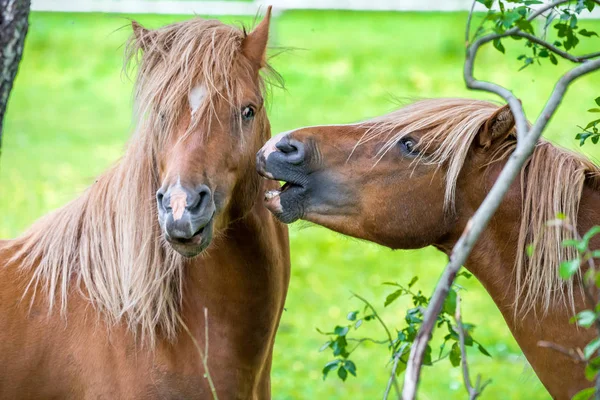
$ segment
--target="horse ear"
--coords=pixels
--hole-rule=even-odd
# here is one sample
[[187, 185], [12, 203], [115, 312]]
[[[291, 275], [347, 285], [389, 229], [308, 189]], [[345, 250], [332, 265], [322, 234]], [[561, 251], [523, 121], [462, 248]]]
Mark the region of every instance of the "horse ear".
[[497, 110], [485, 123], [481, 128], [477, 136], [478, 144], [481, 147], [485, 149], [489, 148], [494, 143], [501, 142], [505, 140], [513, 129], [515, 125], [514, 117], [510, 109], [509, 105], [505, 105]]
[[269, 28], [272, 6], [269, 6], [263, 19], [253, 31], [251, 32], [244, 38], [242, 46], [242, 51], [245, 56], [259, 68], [266, 66], [266, 54], [269, 32]]
[[145, 51], [151, 45], [152, 41], [152, 37], [153, 35], [151, 30], [145, 28], [133, 19], [131, 23], [133, 32], [141, 48]]

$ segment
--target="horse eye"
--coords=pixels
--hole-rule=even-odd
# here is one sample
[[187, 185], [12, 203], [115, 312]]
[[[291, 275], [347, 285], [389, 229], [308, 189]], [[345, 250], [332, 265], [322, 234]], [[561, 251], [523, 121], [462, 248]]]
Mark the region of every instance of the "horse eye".
[[247, 107], [244, 107], [241, 114], [242, 118], [244, 121], [248, 121], [250, 120], [254, 117], [255, 113], [255, 112], [254, 108], [250, 106], [245, 106]]
[[398, 143], [400, 147], [403, 152], [410, 155], [414, 155], [416, 143], [412, 139], [408, 138], [402, 138], [404, 139], [400, 139]]

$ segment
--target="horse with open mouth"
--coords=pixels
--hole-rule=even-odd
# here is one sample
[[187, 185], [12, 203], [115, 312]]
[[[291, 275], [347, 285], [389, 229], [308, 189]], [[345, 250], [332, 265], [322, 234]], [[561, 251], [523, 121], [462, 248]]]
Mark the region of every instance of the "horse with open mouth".
[[[488, 193], [516, 144], [513, 116], [507, 106], [501, 107], [488, 102], [465, 99], [432, 99], [418, 101], [390, 114], [357, 124], [306, 127], [279, 134], [270, 140], [257, 154], [257, 171], [267, 179], [285, 181], [284, 186], [265, 193], [265, 206], [283, 222], [290, 223], [298, 219], [310, 221], [347, 235], [368, 240], [396, 249], [415, 249], [431, 245], [449, 254], [475, 211]], [[565, 282], [558, 275], [559, 261], [575, 258], [574, 249], [562, 247], [563, 240], [572, 237], [567, 230], [545, 226], [560, 213], [582, 234], [600, 223], [600, 169], [584, 157], [557, 147], [542, 140], [476, 245], [465, 266], [480, 280], [498, 306], [514, 336], [537, 375], [554, 398], [569, 399], [581, 389], [592, 385], [584, 376], [584, 365], [561, 353], [537, 345], [542, 339], [566, 348], [582, 348], [594, 338], [594, 332], [568, 323], [573, 315], [586, 307], [580, 278]], [[600, 236], [590, 241], [590, 248], [600, 248]], [[526, 248], [532, 243], [534, 252], [528, 257]]]
[[270, 372], [274, 340], [288, 287], [290, 266], [287, 228], [262, 207], [262, 193], [277, 184], [264, 181], [254, 171], [255, 153], [271, 135], [264, 105], [265, 83], [262, 72], [270, 70], [265, 58], [271, 8], [263, 20], [251, 33], [214, 21], [197, 18], [149, 31], [133, 21], [134, 33], [128, 47], [130, 59], [138, 62], [135, 96], [137, 127], [122, 159], [76, 200], [38, 221], [19, 238], [0, 242], [0, 392], [0, 398], [210, 399], [270, 399]]

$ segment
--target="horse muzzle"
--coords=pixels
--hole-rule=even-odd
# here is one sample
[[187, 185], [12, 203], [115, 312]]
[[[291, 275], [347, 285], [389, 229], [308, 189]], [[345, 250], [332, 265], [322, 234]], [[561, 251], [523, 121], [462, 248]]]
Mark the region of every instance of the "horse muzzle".
[[178, 252], [185, 257], [194, 257], [207, 248], [212, 239], [215, 206], [210, 189], [205, 184], [194, 188], [178, 184], [163, 188], [156, 193], [159, 222], [165, 238], [170, 245]]
[[291, 223], [303, 217], [305, 199], [309, 192], [309, 181], [308, 177], [309, 159], [307, 152], [308, 148], [304, 143], [290, 137], [289, 133], [285, 132], [270, 139], [256, 155], [256, 167], [259, 174], [268, 179], [286, 182], [277, 190], [270, 190], [265, 193], [264, 204], [279, 220], [285, 223]]

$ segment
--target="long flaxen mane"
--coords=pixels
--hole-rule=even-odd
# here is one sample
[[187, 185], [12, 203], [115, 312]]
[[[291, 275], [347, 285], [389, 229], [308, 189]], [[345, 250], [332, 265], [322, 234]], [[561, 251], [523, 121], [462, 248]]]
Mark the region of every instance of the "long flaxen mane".
[[[547, 226], [547, 221], [555, 220], [560, 213], [571, 225], [576, 227], [580, 199], [585, 181], [600, 190], [600, 168], [582, 155], [555, 146], [541, 139], [521, 173], [522, 202], [522, 216], [519, 233], [517, 257], [514, 265], [516, 287], [515, 312], [525, 316], [530, 311], [538, 311], [536, 305], [540, 305], [543, 313], [559, 302], [570, 307], [574, 306], [573, 281], [563, 281], [558, 274], [559, 264], [563, 260], [576, 258], [575, 249], [562, 247], [563, 240], [573, 238], [568, 230]], [[378, 156], [383, 156], [402, 137], [415, 132], [425, 132], [417, 145], [419, 154], [413, 162], [434, 164], [444, 171], [446, 183], [444, 207], [447, 213], [454, 213], [456, 184], [474, 139], [482, 126], [498, 109], [498, 105], [489, 102], [469, 99], [449, 98], [420, 100], [389, 114], [364, 122], [369, 129], [357, 145], [375, 139], [384, 142]], [[490, 163], [506, 159], [515, 147], [517, 134], [513, 131], [509, 140], [495, 152]], [[528, 247], [532, 245], [533, 250], [528, 256]]]
[[190, 125], [198, 124], [200, 120], [214, 116], [213, 100], [219, 96], [235, 106], [242, 79], [248, 79], [248, 60], [241, 56], [241, 46], [246, 35], [243, 31], [214, 21], [195, 18], [132, 36], [127, 45], [126, 67], [138, 67], [133, 102], [136, 128], [122, 159], [99, 178], [83, 195], [39, 220], [10, 245], [16, 252], [12, 261], [20, 263], [23, 270], [32, 270], [32, 277], [26, 293], [44, 292], [50, 310], [59, 305], [63, 316], [67, 311], [69, 295], [76, 290], [113, 324], [125, 322], [132, 332], [153, 343], [158, 333], [171, 340], [177, 333], [178, 314], [182, 298], [185, 260], [164, 243], [157, 221], [157, 212], [154, 197], [159, 185], [156, 156], [176, 129], [183, 112], [189, 113], [188, 94], [195, 85], [205, 84], [207, 100]]

